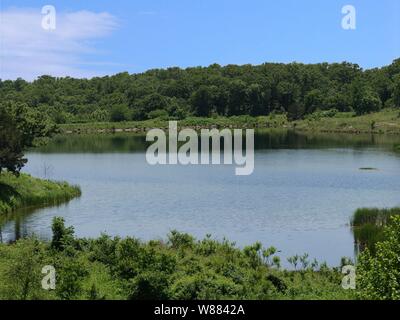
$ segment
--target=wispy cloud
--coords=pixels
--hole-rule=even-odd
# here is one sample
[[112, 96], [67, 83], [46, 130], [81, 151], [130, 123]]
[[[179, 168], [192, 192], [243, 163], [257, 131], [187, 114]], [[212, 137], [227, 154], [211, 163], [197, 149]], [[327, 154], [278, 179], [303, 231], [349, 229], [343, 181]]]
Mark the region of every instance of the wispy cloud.
[[94, 56], [100, 54], [95, 45], [95, 40], [108, 36], [118, 27], [118, 19], [107, 12], [99, 13], [87, 11], [82, 11], [67, 13], [56, 12], [56, 30], [46, 30], [42, 28], [42, 18], [41, 9], [11, 9], [0, 12], [0, 79], [13, 79], [20, 77], [30, 80], [40, 75], [46, 74], [57, 76], [89, 77], [101, 74], [101, 71], [92, 71], [90, 66], [97, 65], [112, 65], [110, 61], [90, 61], [89, 55]]

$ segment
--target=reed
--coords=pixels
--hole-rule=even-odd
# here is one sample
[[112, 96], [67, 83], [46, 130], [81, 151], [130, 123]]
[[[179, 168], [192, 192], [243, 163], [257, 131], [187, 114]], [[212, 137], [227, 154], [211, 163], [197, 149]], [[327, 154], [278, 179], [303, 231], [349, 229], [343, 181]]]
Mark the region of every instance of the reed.
[[384, 231], [383, 233], [384, 226], [390, 223], [390, 218], [396, 215], [400, 215], [400, 208], [385, 209], [373, 208], [361, 208], [356, 211], [352, 219], [351, 224], [353, 228], [353, 232], [355, 240], [361, 250], [365, 249], [367, 247], [373, 252], [375, 252], [375, 245], [376, 243], [384, 240]]

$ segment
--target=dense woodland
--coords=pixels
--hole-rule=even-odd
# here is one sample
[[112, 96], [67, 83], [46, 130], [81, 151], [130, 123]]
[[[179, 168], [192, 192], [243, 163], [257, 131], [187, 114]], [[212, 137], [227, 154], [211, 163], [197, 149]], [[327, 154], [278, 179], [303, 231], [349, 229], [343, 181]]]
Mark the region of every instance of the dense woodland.
[[256, 66], [248, 65], [239, 66], [235, 65], [220, 66], [216, 64], [206, 67], [157, 69], [138, 74], [121, 73], [116, 75], [89, 79], [57, 78], [43, 75], [31, 83], [21, 79], [0, 81], [0, 98], [3, 103], [22, 103], [50, 116], [58, 124], [64, 123], [142, 120], [157, 118], [167, 118], [181, 119], [191, 116], [209, 117], [247, 115], [258, 116], [273, 113], [286, 113], [290, 120], [299, 119], [318, 110], [354, 111], [358, 114], [373, 112], [385, 107], [400, 107], [400, 58], [387, 67], [364, 70], [357, 65], [345, 62], [341, 63], [302, 64], [298, 63], [284, 64], [268, 63]]

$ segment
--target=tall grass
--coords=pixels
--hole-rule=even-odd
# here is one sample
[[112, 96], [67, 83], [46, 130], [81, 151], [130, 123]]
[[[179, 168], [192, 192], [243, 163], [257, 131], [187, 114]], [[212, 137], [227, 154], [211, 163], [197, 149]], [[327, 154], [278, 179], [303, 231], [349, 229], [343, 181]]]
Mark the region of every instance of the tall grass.
[[8, 213], [21, 208], [41, 206], [47, 206], [56, 205], [70, 200], [81, 195], [81, 189], [77, 186], [72, 186], [65, 182], [57, 182], [35, 178], [27, 174], [21, 174], [17, 177], [7, 172], [0, 173], [0, 214]]
[[362, 251], [367, 246], [373, 253], [375, 250], [375, 244], [380, 241], [384, 240], [384, 236], [383, 227], [390, 223], [390, 218], [395, 215], [400, 215], [400, 208], [385, 209], [373, 208], [361, 208], [356, 211], [352, 219], [351, 224], [353, 228], [353, 232], [355, 241], [359, 246]]

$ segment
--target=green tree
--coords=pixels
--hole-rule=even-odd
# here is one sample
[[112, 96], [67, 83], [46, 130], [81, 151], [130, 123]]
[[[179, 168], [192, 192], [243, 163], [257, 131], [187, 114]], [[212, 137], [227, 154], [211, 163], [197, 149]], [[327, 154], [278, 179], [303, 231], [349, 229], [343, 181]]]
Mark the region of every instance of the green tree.
[[228, 86], [229, 90], [228, 108], [227, 112], [229, 116], [240, 115], [244, 113], [245, 113], [245, 108], [247, 100], [247, 86], [245, 82], [239, 79], [230, 82]]
[[71, 225], [70, 227], [65, 227], [65, 222], [64, 218], [60, 217], [54, 217], [52, 223], [52, 238], [51, 247], [55, 249], [56, 250], [61, 250], [65, 248], [65, 246], [66, 246], [72, 243], [74, 235], [74, 229]]
[[118, 104], [113, 106], [110, 113], [110, 120], [113, 122], [120, 122], [125, 121], [129, 119], [129, 110], [127, 106], [122, 104]]
[[378, 111], [381, 107], [382, 103], [377, 93], [370, 88], [363, 80], [358, 79], [358, 80], [352, 83], [352, 106], [357, 115], [361, 115], [367, 113]]
[[199, 116], [208, 117], [210, 114], [212, 109], [212, 105], [213, 101], [211, 92], [208, 87], [204, 86], [201, 86], [198, 90], [193, 93], [191, 97], [191, 104], [195, 115]]
[[263, 99], [262, 88], [260, 85], [256, 84], [251, 84], [247, 90], [247, 94], [249, 107], [249, 111], [250, 115], [254, 116], [258, 116], [263, 114], [264, 110], [263, 105]]
[[381, 107], [382, 104], [380, 99], [377, 93], [369, 89], [368, 89], [366, 90], [365, 90], [362, 98], [359, 104], [355, 106], [355, 110], [357, 114], [361, 115], [362, 114], [379, 111]]
[[312, 113], [319, 109], [321, 109], [320, 110], [324, 108], [324, 97], [321, 91], [317, 89], [315, 89], [311, 91], [305, 96], [305, 109], [306, 113]]
[[3, 169], [7, 169], [8, 171], [18, 173], [25, 164], [27, 160], [23, 158], [23, 151], [24, 147], [22, 141], [21, 133], [15, 130], [17, 125], [15, 121], [7, 111], [5, 107], [0, 106], [0, 174]]
[[400, 74], [399, 74], [394, 78], [393, 91], [393, 98], [395, 105], [395, 106], [400, 108]]
[[27, 160], [23, 158], [23, 152], [28, 148], [34, 146], [38, 139], [51, 136], [56, 131], [56, 127], [50, 122], [48, 118], [39, 112], [29, 108], [25, 105], [20, 103], [9, 103], [0, 105], [0, 173], [4, 169], [17, 174], [25, 164]]

